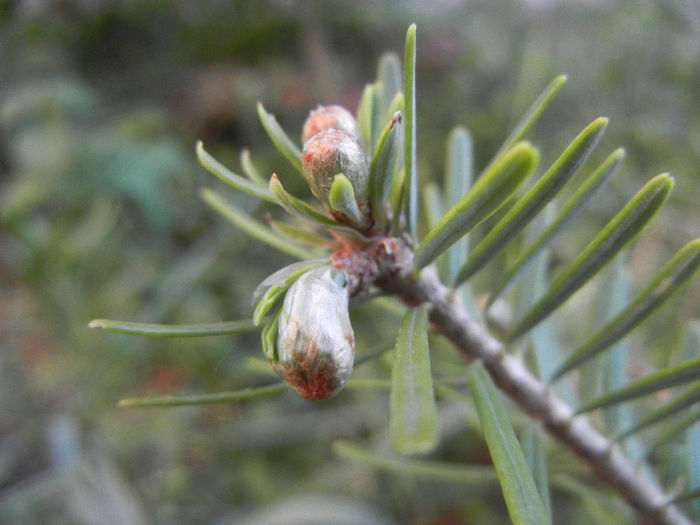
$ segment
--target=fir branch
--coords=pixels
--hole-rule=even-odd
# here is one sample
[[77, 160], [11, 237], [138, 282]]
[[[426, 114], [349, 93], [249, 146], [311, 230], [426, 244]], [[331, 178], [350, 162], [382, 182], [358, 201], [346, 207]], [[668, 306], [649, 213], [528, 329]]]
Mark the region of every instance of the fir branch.
[[431, 306], [430, 319], [434, 327], [451, 341], [463, 357], [469, 361], [480, 359], [496, 384], [517, 404], [534, 419], [541, 420], [548, 433], [584, 460], [599, 479], [614, 488], [635, 510], [644, 522], [666, 525], [688, 525], [692, 523], [677, 506], [668, 504], [670, 498], [655, 484], [638, 474], [636, 466], [613, 441], [595, 429], [586, 416], [575, 415], [574, 410], [552, 392], [548, 385], [536, 378], [519, 357], [506, 353], [504, 345], [489, 332], [483, 325], [468, 314], [464, 307], [452, 300], [451, 290], [441, 282], [433, 267], [428, 267], [422, 271], [417, 281], [408, 273], [397, 275], [382, 285], [386, 290], [399, 296], [408, 304], [427, 303]]

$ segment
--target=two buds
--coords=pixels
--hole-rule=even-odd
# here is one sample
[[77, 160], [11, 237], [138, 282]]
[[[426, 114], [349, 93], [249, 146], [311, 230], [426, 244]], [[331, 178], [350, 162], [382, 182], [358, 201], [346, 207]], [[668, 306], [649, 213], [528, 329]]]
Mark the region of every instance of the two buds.
[[[262, 315], [275, 307], [275, 312], [267, 321], [262, 331], [263, 349], [277, 374], [284, 378], [303, 397], [310, 400], [325, 400], [339, 392], [348, 380], [353, 368], [355, 343], [348, 310], [348, 289], [346, 273], [327, 264], [319, 265], [318, 261], [295, 263], [280, 270], [263, 281], [254, 294], [254, 300], [258, 300], [256, 314]], [[281, 307], [276, 306], [281, 301]]]
[[[259, 323], [268, 312], [275, 311], [268, 317], [262, 332], [263, 348], [275, 371], [304, 398], [311, 400], [325, 400], [337, 394], [345, 385], [353, 369], [355, 343], [348, 310], [349, 291], [347, 275], [326, 262], [306, 261], [283, 268], [263, 281], [254, 294], [254, 300], [257, 304], [254, 319]], [[367, 230], [372, 223], [369, 199], [370, 168], [368, 155], [359, 140], [358, 127], [354, 117], [340, 106], [325, 106], [312, 111], [303, 128], [302, 169], [312, 192], [325, 206], [336, 220], [361, 231]]]

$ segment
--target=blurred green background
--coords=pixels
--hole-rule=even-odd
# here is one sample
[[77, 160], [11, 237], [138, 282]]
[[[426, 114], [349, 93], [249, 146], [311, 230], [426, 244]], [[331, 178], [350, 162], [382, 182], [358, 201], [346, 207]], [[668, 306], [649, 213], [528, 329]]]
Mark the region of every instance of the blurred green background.
[[[234, 390], [271, 381], [269, 372], [252, 366], [249, 357], [261, 357], [257, 335], [177, 340], [144, 340], [89, 331], [86, 323], [95, 316], [173, 324], [248, 318], [252, 290], [265, 276], [292, 260], [252, 241], [209, 211], [198, 198], [199, 186], [215, 184], [195, 162], [194, 142], [202, 138], [209, 151], [238, 171], [239, 151], [247, 146], [264, 174], [292, 171], [269, 142], [257, 120], [254, 104], [261, 100], [294, 138], [310, 109], [321, 103], [340, 103], [354, 111], [365, 83], [374, 80], [376, 60], [385, 49], [402, 53], [405, 31], [410, 22], [418, 22], [418, 137], [421, 178], [441, 178], [445, 138], [453, 124], [467, 125], [474, 135], [477, 167], [483, 167], [520, 113], [556, 73], [569, 73], [569, 83], [533, 133], [545, 161], [552, 161], [579, 130], [600, 114], [612, 119], [598, 152], [600, 158], [621, 144], [629, 149], [624, 171], [595, 203], [592, 211], [555, 244], [555, 260], [570, 260], [580, 247], [647, 178], [667, 170], [677, 177], [671, 202], [628, 256], [634, 286], [700, 229], [700, 6], [695, 0], [578, 2], [482, 0], [398, 1], [218, 1], [3, 0], [0, 9], [0, 523], [114, 524], [133, 523], [311, 523], [310, 512], [326, 517], [318, 523], [489, 524], [507, 520], [499, 490], [492, 484], [468, 488], [384, 474], [335, 458], [329, 447], [336, 438], [357, 438], [387, 449], [387, 391], [347, 392], [324, 404], [309, 404], [294, 394], [246, 404], [192, 408], [121, 411], [115, 407], [121, 397]], [[488, 464], [488, 454], [463, 406], [443, 406], [443, 443], [435, 459]], [[697, 283], [665, 313], [658, 315], [637, 339], [646, 345], [674, 348], [680, 320], [700, 316]], [[398, 321], [368, 306], [353, 313], [360, 353], [392, 342]], [[557, 492], [555, 517], [585, 524], [593, 511], [572, 505], [572, 490]], [[239, 195], [236, 202], [261, 218], [273, 211]], [[488, 291], [489, 271], [476, 279], [477, 293]], [[387, 371], [382, 361], [364, 373], [371, 378]], [[561, 330], [575, 334], [587, 328], [581, 322]]]

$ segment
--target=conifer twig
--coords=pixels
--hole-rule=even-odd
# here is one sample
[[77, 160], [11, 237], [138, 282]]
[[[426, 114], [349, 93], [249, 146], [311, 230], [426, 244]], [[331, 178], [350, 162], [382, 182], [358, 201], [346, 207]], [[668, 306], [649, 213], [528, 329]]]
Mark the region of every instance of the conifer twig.
[[451, 290], [443, 284], [431, 266], [422, 271], [417, 281], [409, 274], [395, 275], [386, 285], [387, 290], [398, 295], [407, 303], [412, 305], [423, 302], [431, 304], [430, 319], [434, 328], [447, 337], [468, 361], [480, 358], [496, 384], [517, 404], [532, 417], [543, 422], [543, 426], [551, 436], [566, 446], [586, 462], [600, 479], [615, 489], [634, 509], [645, 523], [669, 525], [693, 525], [677, 506], [669, 504], [669, 496], [639, 474], [635, 465], [612, 440], [598, 432], [591, 424], [586, 416], [574, 414], [573, 409], [555, 395], [548, 386], [533, 375], [519, 357], [506, 353], [504, 346], [480, 323], [469, 315], [461, 305], [453, 301]]

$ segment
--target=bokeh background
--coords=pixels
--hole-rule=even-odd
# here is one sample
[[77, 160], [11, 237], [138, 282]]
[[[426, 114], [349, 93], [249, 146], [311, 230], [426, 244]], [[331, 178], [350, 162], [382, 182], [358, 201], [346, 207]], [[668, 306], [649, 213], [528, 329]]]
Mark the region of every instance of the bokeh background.
[[[374, 80], [376, 60], [385, 49], [402, 53], [405, 30], [411, 22], [418, 22], [418, 134], [421, 178], [441, 179], [445, 138], [453, 124], [464, 124], [473, 132], [477, 168], [484, 166], [522, 110], [557, 73], [569, 73], [569, 83], [533, 133], [545, 162], [553, 160], [579, 130], [598, 115], [611, 117], [599, 156], [622, 144], [629, 150], [624, 170], [596, 201], [590, 213], [554, 244], [555, 262], [570, 260], [583, 244], [646, 179], [668, 170], [677, 177], [670, 204], [628, 255], [631, 284], [636, 285], [700, 229], [700, 5], [694, 0], [509, 1], [505, 0], [371, 1], [219, 0], [2, 0], [0, 10], [0, 523], [44, 524], [309, 523], [314, 513], [325, 517], [317, 523], [503, 524], [504, 504], [494, 483], [469, 488], [385, 474], [334, 457], [329, 446], [337, 438], [386, 443], [387, 391], [349, 392], [323, 404], [310, 404], [292, 394], [245, 404], [192, 408], [122, 411], [115, 406], [121, 397], [233, 390], [272, 381], [271, 375], [248, 358], [261, 356], [257, 335], [178, 340], [144, 340], [89, 331], [86, 323], [97, 316], [173, 324], [249, 318], [251, 292], [259, 281], [291, 259], [250, 240], [212, 212], [198, 199], [199, 186], [215, 184], [195, 162], [195, 139], [237, 171], [240, 150], [248, 147], [263, 173], [292, 171], [265, 136], [254, 109], [261, 100], [294, 138], [310, 109], [321, 103], [340, 103], [354, 111], [365, 83]], [[433, 458], [466, 463], [488, 464], [488, 454], [464, 407], [443, 407], [443, 444]], [[700, 315], [697, 282], [666, 313], [660, 314], [633, 341], [671, 353], [678, 345], [681, 322]], [[591, 523], [591, 517], [619, 510], [617, 499], [576, 498], [573, 488], [555, 489], [556, 515], [573, 523]], [[359, 353], [392, 341], [399, 318], [380, 316], [371, 306], [354, 313]], [[259, 217], [274, 211], [235, 195], [236, 202]], [[486, 292], [494, 272], [486, 271], [474, 281], [478, 293]], [[561, 332], [575, 335], [588, 329], [580, 316]], [[366, 374], [386, 374], [386, 363], [380, 362]]]

